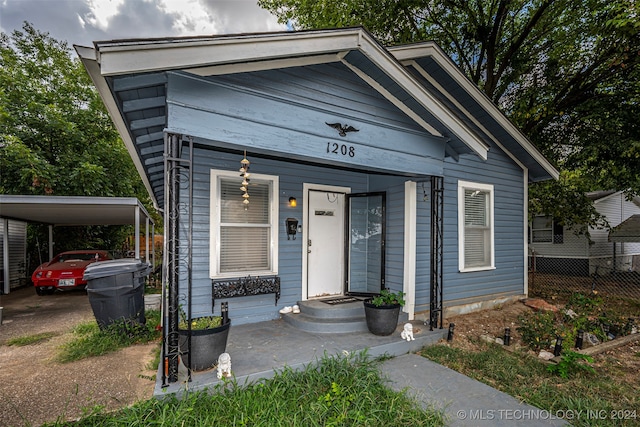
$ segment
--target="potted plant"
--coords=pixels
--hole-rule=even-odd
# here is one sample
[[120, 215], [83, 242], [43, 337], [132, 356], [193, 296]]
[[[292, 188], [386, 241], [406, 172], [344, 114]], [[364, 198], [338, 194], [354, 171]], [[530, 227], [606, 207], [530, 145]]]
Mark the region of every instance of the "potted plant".
[[365, 310], [365, 315], [367, 326], [370, 332], [376, 335], [384, 336], [391, 335], [397, 327], [400, 309], [405, 303], [403, 298], [404, 293], [399, 291], [394, 293], [387, 289], [383, 289], [377, 296], [363, 301]]
[[[186, 366], [195, 371], [205, 370], [214, 366], [217, 362], [218, 357], [226, 351], [226, 347], [230, 324], [230, 320], [226, 315], [220, 316], [213, 315], [195, 318], [191, 319], [191, 323], [190, 328], [184, 312], [180, 311], [181, 319], [178, 326], [179, 338], [179, 345], [180, 353]], [[189, 336], [191, 348], [189, 350]], [[227, 314], [224, 310], [222, 314]]]

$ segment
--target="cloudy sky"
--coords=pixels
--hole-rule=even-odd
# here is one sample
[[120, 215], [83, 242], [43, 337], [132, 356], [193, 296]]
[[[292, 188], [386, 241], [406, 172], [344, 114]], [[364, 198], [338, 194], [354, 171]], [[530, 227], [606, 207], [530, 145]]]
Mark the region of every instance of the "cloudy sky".
[[36, 29], [48, 33], [57, 40], [66, 40], [70, 46], [74, 44], [92, 46], [92, 41], [128, 38], [139, 38], [196, 35], [227, 34], [253, 32], [278, 31], [285, 30], [285, 26], [278, 24], [276, 18], [257, 6], [257, 0], [0, 0], [0, 30], [6, 34], [21, 28], [24, 21], [30, 22]]

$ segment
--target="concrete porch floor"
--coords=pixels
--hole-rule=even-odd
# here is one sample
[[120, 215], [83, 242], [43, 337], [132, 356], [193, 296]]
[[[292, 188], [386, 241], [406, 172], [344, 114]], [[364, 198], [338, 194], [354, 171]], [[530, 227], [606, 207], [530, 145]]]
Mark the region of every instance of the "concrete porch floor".
[[[238, 383], [242, 384], [272, 377], [275, 371], [281, 370], [285, 367], [296, 369], [317, 361], [325, 355], [333, 355], [356, 352], [366, 349], [371, 357], [386, 355], [395, 356], [417, 351], [421, 348], [446, 337], [447, 329], [437, 329], [432, 331], [420, 321], [411, 322], [414, 326], [414, 342], [401, 339], [402, 323], [391, 336], [377, 336], [367, 332], [327, 334], [302, 331], [288, 324], [283, 319], [235, 326], [232, 319], [226, 351], [231, 355], [232, 371]], [[180, 393], [186, 390], [201, 390], [215, 385], [221, 381], [217, 379], [215, 368], [193, 373], [188, 383], [186, 368], [180, 363], [178, 381], [163, 388], [161, 374], [159, 369], [154, 395], [160, 397], [169, 393]]]

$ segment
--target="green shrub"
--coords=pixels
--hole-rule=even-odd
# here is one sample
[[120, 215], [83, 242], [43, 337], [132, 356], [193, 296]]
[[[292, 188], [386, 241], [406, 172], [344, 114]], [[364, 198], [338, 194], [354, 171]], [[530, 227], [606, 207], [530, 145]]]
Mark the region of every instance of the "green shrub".
[[558, 328], [556, 325], [556, 319], [554, 313], [550, 312], [536, 312], [520, 315], [517, 320], [517, 329], [521, 334], [523, 343], [532, 350], [537, 351], [544, 349], [549, 348], [555, 340], [558, 333]]
[[586, 361], [591, 363], [594, 361], [591, 356], [575, 352], [576, 351], [567, 351], [562, 354], [561, 359], [557, 364], [552, 364], [547, 367], [547, 370], [558, 375], [562, 378], [567, 379], [571, 375], [579, 371], [587, 371], [585, 372], [595, 373], [594, 367], [581, 363], [581, 361]]

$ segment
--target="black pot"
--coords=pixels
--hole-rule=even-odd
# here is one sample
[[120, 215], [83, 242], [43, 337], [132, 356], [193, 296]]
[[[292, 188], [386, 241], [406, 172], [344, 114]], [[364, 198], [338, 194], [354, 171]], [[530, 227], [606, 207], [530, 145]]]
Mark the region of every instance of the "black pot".
[[188, 342], [189, 330], [179, 329], [179, 346], [181, 356], [185, 365], [195, 371], [205, 370], [210, 368], [216, 364], [219, 356], [226, 351], [226, 346], [229, 332], [230, 320], [225, 324], [216, 328], [191, 331], [191, 356], [188, 352]]
[[368, 301], [363, 301], [367, 326], [370, 332], [376, 335], [383, 336], [391, 335], [397, 327], [401, 304], [394, 304], [377, 306]]

